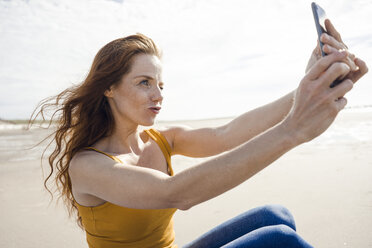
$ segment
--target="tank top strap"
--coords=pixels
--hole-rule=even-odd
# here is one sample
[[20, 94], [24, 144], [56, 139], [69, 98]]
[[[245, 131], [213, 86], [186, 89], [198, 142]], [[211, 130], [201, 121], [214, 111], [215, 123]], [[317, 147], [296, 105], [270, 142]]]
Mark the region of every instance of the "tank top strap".
[[171, 176], [175, 175], [171, 164], [171, 148], [168, 142], [164, 136], [158, 131], [154, 129], [149, 129], [144, 131], [157, 143], [161, 150], [162, 151], [167, 163], [168, 167], [168, 171]]
[[120, 159], [115, 156], [111, 155], [107, 153], [97, 149], [93, 147], [87, 147], [84, 149], [93, 150], [99, 153], [100, 153], [109, 157], [113, 160], [115, 161], [123, 164], [123, 163]]

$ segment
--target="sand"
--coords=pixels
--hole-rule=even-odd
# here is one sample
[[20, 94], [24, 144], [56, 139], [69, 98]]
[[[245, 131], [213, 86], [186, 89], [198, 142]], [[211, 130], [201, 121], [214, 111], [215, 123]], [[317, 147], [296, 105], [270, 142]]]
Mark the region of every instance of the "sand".
[[[316, 247], [338, 248], [343, 247], [372, 247], [372, 137], [372, 112], [362, 113], [351, 113], [346, 111], [340, 115], [333, 127], [319, 138], [292, 150], [254, 177], [236, 188], [218, 197], [194, 207], [187, 211], [178, 211], [175, 216], [176, 243], [180, 246], [195, 238], [216, 225], [249, 209], [266, 204], [281, 204], [289, 208], [296, 220], [298, 233], [306, 240]], [[15, 148], [16, 144], [11, 140], [22, 137], [30, 138], [30, 143], [46, 134], [45, 130], [28, 130], [0, 130], [0, 139], [9, 143], [0, 142], [0, 247], [8, 248], [15, 247], [87, 247], [84, 233], [77, 226], [73, 220], [68, 218], [63, 206], [50, 203], [50, 198], [43, 188], [43, 177], [39, 159], [30, 157], [30, 152]], [[205, 160], [174, 156], [173, 165], [176, 172]], [[226, 123], [229, 119], [168, 123], [158, 123], [164, 125], [181, 123], [195, 127], [214, 126]], [[41, 151], [42, 145], [35, 150]]]

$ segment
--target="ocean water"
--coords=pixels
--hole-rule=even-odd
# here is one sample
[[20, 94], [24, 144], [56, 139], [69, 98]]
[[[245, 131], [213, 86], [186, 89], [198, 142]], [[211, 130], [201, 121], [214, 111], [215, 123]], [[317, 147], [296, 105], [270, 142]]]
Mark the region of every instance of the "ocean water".
[[[372, 108], [365, 108], [361, 109], [347, 109], [340, 113], [336, 120], [326, 132], [312, 141], [305, 145], [323, 149], [331, 148], [336, 145], [339, 146], [347, 146], [352, 147], [356, 145], [368, 145], [372, 147]], [[43, 152], [48, 142], [48, 140], [38, 145], [37, 144], [51, 133], [54, 129], [36, 128], [26, 130], [24, 125], [20, 125], [0, 124], [0, 164], [4, 163], [22, 161], [30, 161], [40, 159]], [[49, 146], [51, 147], [46, 151], [46, 155], [52, 151], [53, 146]], [[167, 125], [169, 124], [166, 122], [160, 125]], [[192, 125], [192, 120], [187, 122]], [[176, 123], [168, 123], [170, 124], [178, 124]]]
[[[29, 130], [26, 130], [25, 125], [15, 125], [14, 124], [12, 128], [9, 124], [4, 125], [0, 123], [0, 164], [4, 163], [20, 161], [30, 161], [40, 159], [43, 152], [48, 142], [44, 142], [38, 145], [38, 143], [48, 136], [51, 132], [51, 130], [44, 129], [40, 128], [33, 128]], [[52, 152], [49, 148], [48, 153]]]
[[[269, 102], [296, 88], [304, 74], [307, 61], [316, 43], [316, 33], [310, 6], [311, 1], [270, 0], [254, 1], [237, 0], [225, 1], [193, 0], [158, 0], [148, 1], [128, 0], [122, 1], [114, 0], [47, 0], [29, 1], [16, 0], [12, 1], [0, 1], [0, 93], [0, 119], [26, 119], [39, 101], [83, 80], [97, 51], [105, 44], [114, 39], [138, 32], [143, 33], [153, 38], [163, 51], [163, 75], [165, 84], [163, 108], [159, 118], [165, 120], [203, 119], [237, 115], [248, 110]], [[372, 67], [372, 0], [319, 0], [318, 2], [325, 10], [342, 35], [352, 52], [363, 59]], [[348, 96], [350, 106], [371, 105], [372, 73], [368, 73], [358, 84]]]
[[[311, 144], [321, 149], [325, 147], [329, 147], [335, 145], [342, 145], [353, 146], [357, 144], [360, 145], [368, 145], [372, 147], [372, 108], [347, 109], [340, 113], [338, 117], [328, 130], [324, 133], [312, 141]], [[372, 149], [371, 151], [371, 157], [372, 155]]]

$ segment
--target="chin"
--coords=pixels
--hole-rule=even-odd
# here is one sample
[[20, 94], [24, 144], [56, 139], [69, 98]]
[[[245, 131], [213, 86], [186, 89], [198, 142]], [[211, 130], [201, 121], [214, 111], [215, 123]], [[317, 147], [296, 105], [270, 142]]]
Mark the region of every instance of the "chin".
[[148, 119], [150, 120], [143, 121], [140, 123], [138, 123], [142, 126], [150, 126], [154, 125], [155, 121], [155, 119]]

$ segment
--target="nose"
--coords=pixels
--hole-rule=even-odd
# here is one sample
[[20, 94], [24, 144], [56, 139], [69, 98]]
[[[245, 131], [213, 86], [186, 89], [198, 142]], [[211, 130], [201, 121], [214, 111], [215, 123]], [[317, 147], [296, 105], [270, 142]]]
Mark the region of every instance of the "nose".
[[155, 102], [159, 102], [161, 103], [163, 99], [162, 91], [161, 90], [159, 86], [157, 86], [156, 88], [155, 86], [152, 96], [151, 100]]

